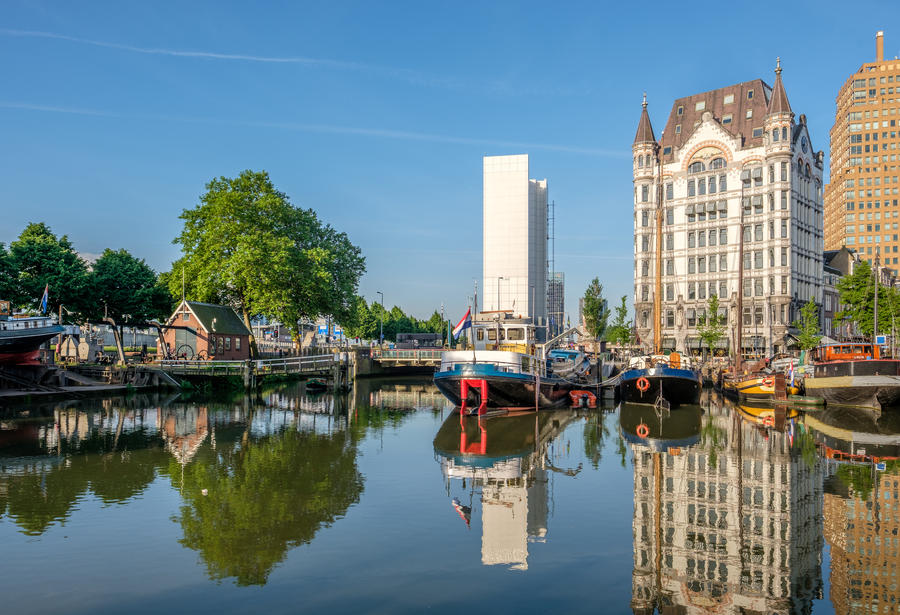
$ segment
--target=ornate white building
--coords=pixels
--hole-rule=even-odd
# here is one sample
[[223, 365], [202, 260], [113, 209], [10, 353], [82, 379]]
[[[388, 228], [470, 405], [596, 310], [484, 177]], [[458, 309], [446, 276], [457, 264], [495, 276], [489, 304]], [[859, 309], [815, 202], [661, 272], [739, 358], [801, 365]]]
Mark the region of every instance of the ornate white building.
[[[701, 345], [696, 328], [712, 294], [719, 296], [721, 314], [728, 313], [727, 339], [721, 342], [719, 351], [735, 348], [739, 267], [739, 233], [743, 226], [743, 354], [769, 354], [783, 350], [791, 340], [787, 335], [803, 304], [811, 298], [821, 305], [823, 277], [823, 152], [813, 150], [804, 114], [796, 122], [782, 83], [779, 64], [773, 89], [759, 79], [675, 100], [662, 136], [656, 141], [645, 100], [633, 146], [634, 216], [634, 291], [637, 332], [642, 343], [652, 342], [654, 327], [661, 325], [663, 348], [697, 353]], [[662, 192], [662, 300], [661, 323], [653, 323], [653, 298], [655, 290], [657, 195]]]

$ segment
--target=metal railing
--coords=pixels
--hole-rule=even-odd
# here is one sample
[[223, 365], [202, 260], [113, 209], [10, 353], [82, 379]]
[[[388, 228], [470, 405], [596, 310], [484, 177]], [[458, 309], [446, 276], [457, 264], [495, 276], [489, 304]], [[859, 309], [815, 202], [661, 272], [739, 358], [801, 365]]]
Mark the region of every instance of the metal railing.
[[392, 349], [388, 350], [379, 348], [373, 348], [370, 355], [373, 359], [391, 361], [440, 361], [444, 351], [440, 349]]
[[168, 372], [186, 375], [204, 375], [209, 376], [242, 375], [248, 368], [259, 374], [295, 373], [316, 372], [323, 371], [330, 368], [336, 363], [342, 361], [339, 356], [331, 354], [323, 355], [304, 356], [273, 359], [247, 360], [168, 360], [160, 361], [158, 365]]

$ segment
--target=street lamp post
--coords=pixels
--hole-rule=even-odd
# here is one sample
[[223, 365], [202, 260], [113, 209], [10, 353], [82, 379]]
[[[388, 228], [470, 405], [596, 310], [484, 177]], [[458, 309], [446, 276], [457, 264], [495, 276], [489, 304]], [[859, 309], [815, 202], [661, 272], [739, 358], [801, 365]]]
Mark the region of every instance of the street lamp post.
[[375, 292], [380, 295], [381, 299], [381, 307], [382, 309], [380, 313], [380, 333], [379, 346], [383, 345], [383, 319], [384, 307], [383, 294], [380, 290]]

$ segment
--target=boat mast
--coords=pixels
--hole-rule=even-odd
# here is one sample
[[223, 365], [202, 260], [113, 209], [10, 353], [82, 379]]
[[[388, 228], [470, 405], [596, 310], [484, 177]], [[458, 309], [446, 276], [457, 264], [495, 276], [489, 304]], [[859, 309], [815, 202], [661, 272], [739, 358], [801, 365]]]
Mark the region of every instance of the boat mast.
[[744, 272], [743, 268], [744, 238], [744, 170], [741, 170], [741, 196], [739, 204], [739, 235], [738, 264], [737, 311], [736, 344], [736, 352], [734, 370], [735, 377], [740, 373], [742, 361], [742, 339], [743, 317], [743, 280]]
[[875, 353], [877, 348], [878, 326], [878, 305], [879, 283], [879, 253], [880, 251], [878, 245], [876, 247], [874, 266], [875, 282], [874, 286], [875, 290], [874, 301], [874, 309], [873, 314], [874, 318], [873, 337], [873, 357], [876, 357]]
[[[662, 233], [663, 219], [663, 192], [661, 159], [658, 143], [656, 147], [657, 169], [656, 238], [655, 271], [654, 312], [654, 354], [658, 355], [662, 353], [661, 337], [662, 315], [661, 307], [662, 295], [662, 253], [663, 237]], [[661, 133], [661, 138], [665, 135]]]

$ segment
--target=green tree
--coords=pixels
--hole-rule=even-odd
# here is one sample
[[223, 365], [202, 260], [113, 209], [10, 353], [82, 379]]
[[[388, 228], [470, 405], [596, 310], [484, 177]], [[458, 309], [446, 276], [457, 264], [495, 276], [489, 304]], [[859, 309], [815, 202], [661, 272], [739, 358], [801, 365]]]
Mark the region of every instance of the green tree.
[[163, 287], [159, 282], [156, 273], [141, 259], [136, 258], [123, 249], [116, 251], [107, 248], [93, 266], [91, 276], [91, 286], [95, 303], [91, 316], [93, 320], [101, 319], [104, 313], [115, 320], [120, 327], [145, 322], [150, 319], [165, 319], [171, 312], [173, 300], [168, 288]]
[[[212, 180], [195, 208], [183, 211], [184, 228], [174, 242], [181, 245], [183, 257], [173, 264], [173, 274], [168, 277], [170, 290], [174, 296], [181, 296], [181, 276], [177, 274], [183, 269], [187, 296], [193, 299], [229, 304], [240, 312], [249, 330], [252, 317], [263, 316], [285, 323], [298, 339], [300, 319], [313, 320], [326, 314], [341, 323], [351, 320], [356, 307], [355, 294], [359, 279], [365, 269], [361, 252], [345, 235], [322, 223], [314, 211], [293, 206], [285, 194], [276, 190], [267, 173], [247, 170], [234, 179], [222, 177]], [[255, 340], [251, 337], [251, 353], [256, 354]]]
[[800, 319], [793, 322], [792, 326], [798, 329], [798, 343], [802, 350], [809, 350], [818, 346], [821, 339], [819, 324], [819, 307], [811, 297], [809, 300], [801, 309]]
[[703, 343], [704, 341], [711, 353], [713, 348], [723, 336], [725, 332], [725, 327], [726, 317], [719, 314], [719, 299], [717, 295], [713, 293], [708, 300], [708, 307], [706, 313], [702, 313], [699, 318], [698, 330], [698, 334]]
[[93, 307], [92, 300], [88, 295], [89, 276], [86, 263], [76, 252], [66, 236], [57, 238], [45, 223], [30, 223], [10, 246], [9, 259], [13, 269], [17, 274], [12, 302], [21, 307], [39, 308], [44, 289], [49, 288], [48, 311], [55, 312], [62, 303], [71, 312], [81, 315]]
[[13, 297], [17, 296], [17, 273], [13, 265], [12, 260], [4, 244], [0, 242], [0, 299], [13, 301]]
[[[839, 293], [840, 302], [845, 308], [834, 316], [839, 319], [854, 322], [861, 333], [867, 337], [871, 337], [874, 332], [874, 316], [875, 280], [871, 266], [866, 260], [856, 264], [853, 274], [840, 278], [836, 286]], [[890, 331], [895, 317], [900, 314], [898, 310], [898, 294], [896, 289], [891, 289], [879, 284], [878, 305], [878, 331]]]
[[583, 300], [583, 315], [586, 329], [589, 335], [594, 338], [594, 352], [595, 356], [599, 354], [598, 346], [600, 341], [606, 333], [609, 314], [606, 301], [603, 297], [603, 287], [599, 282], [599, 278], [595, 277], [586, 289]]
[[621, 304], [615, 307], [615, 315], [613, 321], [608, 330], [607, 337], [611, 342], [624, 345], [628, 344], [632, 333], [633, 325], [632, 321], [627, 319], [629, 311], [627, 305], [627, 296], [621, 296]]

